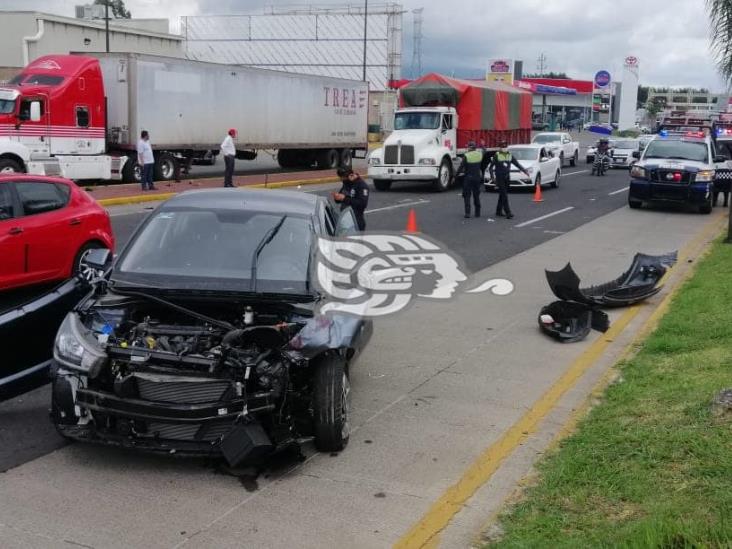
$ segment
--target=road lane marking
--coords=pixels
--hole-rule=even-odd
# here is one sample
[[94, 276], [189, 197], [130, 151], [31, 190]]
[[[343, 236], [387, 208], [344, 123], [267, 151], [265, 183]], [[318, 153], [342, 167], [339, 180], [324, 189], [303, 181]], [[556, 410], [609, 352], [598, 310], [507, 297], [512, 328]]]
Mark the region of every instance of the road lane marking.
[[613, 192], [608, 193], [608, 196], [610, 196], [624, 192], [628, 190], [630, 188], [628, 187], [624, 187], [624, 188], [617, 190]]
[[420, 199], [422, 200], [401, 203], [390, 206], [368, 210], [365, 211], [365, 213], [373, 213], [395, 209], [400, 208], [425, 204], [430, 202], [430, 200]]
[[[545, 418], [557, 405], [566, 392], [576, 386], [581, 377], [601, 358], [605, 350], [625, 329], [640, 312], [643, 305], [637, 304], [632, 306], [615, 321], [604, 335], [598, 337], [585, 352], [580, 355], [565, 372], [532, 406], [525, 414], [475, 460], [456, 483], [446, 490], [421, 519], [393, 546], [398, 549], [438, 547], [440, 534], [464, 507], [468, 501], [493, 475], [503, 463], [516, 449], [536, 431]], [[641, 328], [638, 335], [627, 344], [614, 362], [616, 364], [628, 354], [629, 350], [651, 331], [667, 308], [675, 292], [690, 275], [688, 270], [686, 275], [677, 280], [670, 291], [656, 307]], [[719, 217], [702, 228], [701, 232], [679, 252], [678, 262], [682, 263], [712, 234], [721, 232], [723, 225]], [[663, 276], [660, 282], [666, 282], [670, 271]], [[568, 431], [566, 424], [562, 430], [565, 435]], [[703, 253], [709, 250], [707, 244]]]
[[565, 208], [545, 215], [528, 221], [522, 223], [514, 226], [517, 228], [521, 228], [535, 223], [543, 220], [563, 213], [575, 209], [571, 206], [566, 208]]
[[573, 172], [567, 172], [569, 173], [562, 172], [561, 175], [562, 177], [576, 175], [584, 173], [588, 173], [590, 171], [585, 169], [586, 170], [582, 170]]

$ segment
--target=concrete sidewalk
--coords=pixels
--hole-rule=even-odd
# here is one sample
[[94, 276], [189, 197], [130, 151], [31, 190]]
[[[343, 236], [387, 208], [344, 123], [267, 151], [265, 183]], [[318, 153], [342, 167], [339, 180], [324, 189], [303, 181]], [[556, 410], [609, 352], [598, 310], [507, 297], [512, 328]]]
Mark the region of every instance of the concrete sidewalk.
[[[427, 538], [432, 546], [466, 547], [563, 427], [663, 298], [663, 292], [638, 308], [609, 312], [617, 327], [606, 335], [594, 333], [582, 343], [562, 345], [541, 335], [535, 322], [540, 307], [554, 300], [544, 277], [544, 269], [560, 269], [570, 259], [585, 285], [608, 281], [626, 269], [636, 251], [657, 254], [679, 249], [688, 254], [673, 272], [666, 293], [723, 225], [723, 212], [709, 216], [623, 208], [476, 274], [474, 283], [497, 277], [512, 279], [517, 290], [508, 297], [462, 295], [449, 302], [419, 301], [404, 313], [378, 321], [372, 343], [352, 372], [355, 428], [349, 447], [337, 456], [310, 453], [307, 461], [258, 479], [258, 489], [249, 492], [234, 478], [217, 474], [195, 463], [75, 444], [0, 475], [0, 547], [55, 547], [73, 543], [94, 547], [386, 547], [398, 543], [404, 547], [420, 547]], [[535, 425], [504, 444], [507, 434], [526, 424], [527, 415]], [[559, 391], [551, 407], [538, 406], [551, 391]], [[485, 451], [497, 442], [503, 444], [495, 455]], [[603, 353], [592, 354], [600, 341]]]

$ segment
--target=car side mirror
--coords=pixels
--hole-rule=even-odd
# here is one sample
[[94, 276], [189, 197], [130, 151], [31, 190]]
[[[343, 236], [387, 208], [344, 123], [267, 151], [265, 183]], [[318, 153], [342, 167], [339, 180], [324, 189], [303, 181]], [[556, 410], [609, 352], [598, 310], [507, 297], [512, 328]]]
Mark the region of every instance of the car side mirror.
[[41, 119], [41, 105], [39, 101], [32, 101], [30, 107], [30, 120], [33, 122], [39, 122]]
[[730, 159], [725, 155], [716, 155], [714, 158], [714, 162], [717, 163], [725, 162]]
[[633, 151], [632, 153], [632, 157], [635, 159], [640, 159], [640, 155], [641, 155], [640, 151]]

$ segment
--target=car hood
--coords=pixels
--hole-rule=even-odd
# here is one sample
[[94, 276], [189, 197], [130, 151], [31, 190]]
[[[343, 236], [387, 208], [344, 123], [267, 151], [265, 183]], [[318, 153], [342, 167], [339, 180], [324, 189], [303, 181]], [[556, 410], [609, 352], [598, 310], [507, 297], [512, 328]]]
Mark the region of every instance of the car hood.
[[399, 130], [393, 132], [384, 142], [384, 146], [394, 145], [398, 145], [400, 141], [402, 145], [410, 145], [412, 146], [427, 145], [436, 141], [436, 134], [437, 130]]
[[689, 160], [654, 159], [648, 159], [637, 163], [637, 165], [647, 169], [657, 169], [680, 170], [696, 173], [695, 172], [702, 170], [714, 169], [706, 163]]
[[634, 152], [638, 150], [636, 149], [623, 149], [613, 148], [613, 153], [617, 155], [617, 154], [629, 156]]

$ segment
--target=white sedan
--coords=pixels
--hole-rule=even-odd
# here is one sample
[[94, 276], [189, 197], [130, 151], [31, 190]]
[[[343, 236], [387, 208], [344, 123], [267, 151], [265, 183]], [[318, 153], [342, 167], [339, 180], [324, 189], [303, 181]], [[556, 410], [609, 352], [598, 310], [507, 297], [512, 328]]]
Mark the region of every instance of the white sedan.
[[[510, 146], [508, 149], [512, 156], [529, 172], [530, 178], [512, 164], [510, 176], [510, 188], [531, 188], [538, 184], [543, 185], [550, 184], [554, 189], [558, 186], [561, 176], [560, 159], [549, 154], [544, 146], [532, 144]], [[486, 170], [484, 185], [487, 190], [495, 190], [495, 183], [490, 177], [489, 170]]]

